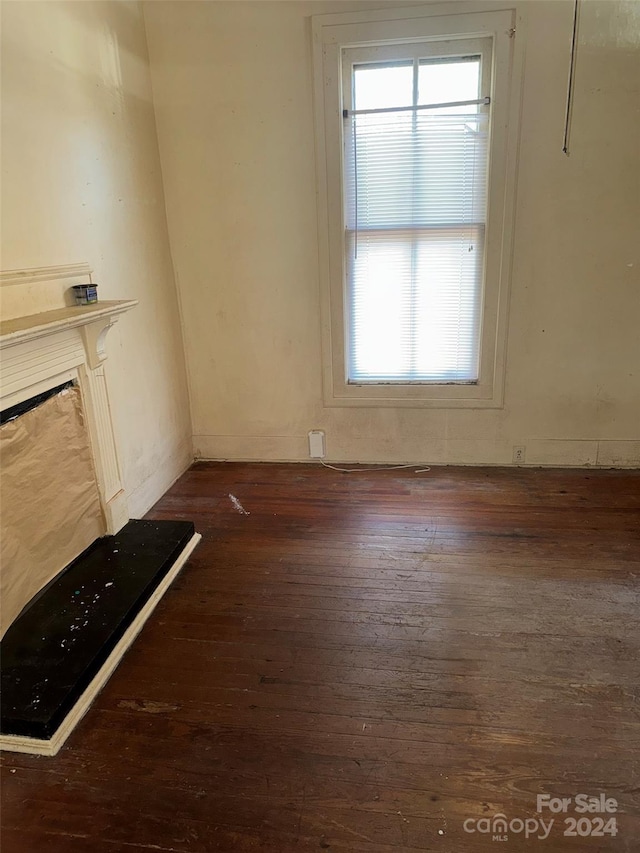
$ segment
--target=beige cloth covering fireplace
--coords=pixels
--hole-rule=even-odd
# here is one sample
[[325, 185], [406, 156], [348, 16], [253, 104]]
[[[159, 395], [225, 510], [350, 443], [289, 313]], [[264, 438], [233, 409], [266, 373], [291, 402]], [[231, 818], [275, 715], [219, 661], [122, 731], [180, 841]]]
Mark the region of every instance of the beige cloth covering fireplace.
[[95, 539], [105, 534], [106, 530], [79, 388], [73, 387], [62, 391], [37, 407], [0, 427], [0, 455], [2, 466], [0, 497], [2, 512], [2, 527], [0, 541], [0, 636], [4, 633], [29, 600]]

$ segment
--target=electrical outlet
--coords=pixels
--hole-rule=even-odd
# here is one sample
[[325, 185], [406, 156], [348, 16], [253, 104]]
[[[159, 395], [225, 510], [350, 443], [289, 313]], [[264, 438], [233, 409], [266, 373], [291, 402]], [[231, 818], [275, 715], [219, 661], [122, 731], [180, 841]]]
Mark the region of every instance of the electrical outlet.
[[321, 459], [325, 457], [325, 433], [321, 430], [313, 430], [308, 433], [309, 445], [309, 454], [310, 458], [319, 458]]
[[522, 464], [525, 462], [526, 450], [525, 446], [513, 446], [513, 462], [517, 464]]

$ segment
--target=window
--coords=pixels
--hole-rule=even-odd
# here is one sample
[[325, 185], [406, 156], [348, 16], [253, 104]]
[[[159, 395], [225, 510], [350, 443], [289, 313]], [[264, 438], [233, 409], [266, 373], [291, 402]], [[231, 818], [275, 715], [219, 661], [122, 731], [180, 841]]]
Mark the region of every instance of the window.
[[508, 11], [442, 16], [422, 8], [324, 16], [315, 19], [316, 97], [319, 159], [321, 245], [323, 249], [325, 398], [328, 405], [387, 405], [496, 406], [502, 403], [502, 371], [510, 226], [503, 227], [509, 202], [509, 120], [513, 13]]
[[483, 50], [481, 41], [393, 46], [389, 60], [367, 61], [367, 55], [381, 50], [345, 50], [343, 56], [345, 246], [347, 307], [347, 382], [476, 382], [478, 377], [486, 205], [488, 104], [482, 104], [482, 91], [489, 91], [490, 42]]

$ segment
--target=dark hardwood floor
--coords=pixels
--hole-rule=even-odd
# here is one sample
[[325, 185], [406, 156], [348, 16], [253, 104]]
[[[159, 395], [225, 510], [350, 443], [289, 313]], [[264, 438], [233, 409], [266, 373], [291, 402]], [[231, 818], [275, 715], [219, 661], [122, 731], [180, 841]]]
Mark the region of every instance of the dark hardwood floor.
[[[312, 465], [200, 464], [193, 467], [156, 506], [149, 517], [193, 519], [204, 540], [64, 749], [54, 758], [2, 755], [2, 853], [49, 853], [121, 851], [403, 851], [640, 851], [640, 719], [637, 702], [640, 679], [640, 472], [443, 468], [343, 474]], [[563, 836], [580, 813], [536, 813], [537, 794], [569, 798], [603, 793], [617, 801], [618, 812], [577, 824], [582, 833], [605, 826], [604, 836]], [[498, 812], [514, 822], [503, 843], [484, 830]], [[556, 820], [545, 840], [531, 829], [539, 817]], [[617, 818], [617, 836], [608, 835], [606, 820]], [[532, 836], [517, 831], [528, 818]]]

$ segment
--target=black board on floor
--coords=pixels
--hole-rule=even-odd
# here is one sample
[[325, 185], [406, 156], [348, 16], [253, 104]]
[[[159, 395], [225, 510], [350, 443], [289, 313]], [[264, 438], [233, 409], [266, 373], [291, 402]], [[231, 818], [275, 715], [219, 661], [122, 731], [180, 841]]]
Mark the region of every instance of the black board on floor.
[[2, 706], [0, 727], [2, 735], [16, 735], [50, 740], [121, 638], [194, 535], [194, 526], [191, 522], [132, 520], [117, 535], [98, 539], [33, 599], [8, 629], [0, 645]]

